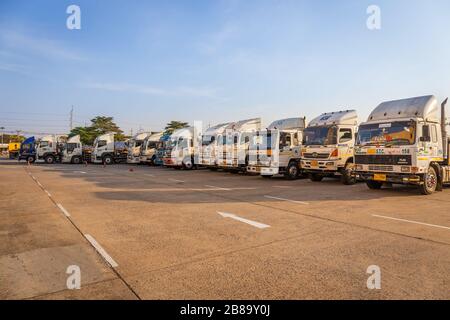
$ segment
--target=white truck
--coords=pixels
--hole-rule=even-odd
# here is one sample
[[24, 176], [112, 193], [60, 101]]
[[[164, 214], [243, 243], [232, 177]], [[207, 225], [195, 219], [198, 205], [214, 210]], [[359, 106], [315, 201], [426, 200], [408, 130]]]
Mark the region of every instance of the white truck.
[[261, 130], [261, 119], [259, 118], [244, 120], [229, 124], [225, 129], [225, 133], [222, 136], [222, 142], [219, 141], [218, 146], [218, 163], [220, 168], [233, 172], [245, 172], [247, 168], [249, 157], [250, 139], [255, 135], [256, 131]]
[[163, 134], [162, 132], [158, 133], [154, 133], [146, 137], [143, 142], [140, 149], [140, 163], [143, 164], [153, 165], [155, 164], [156, 152], [158, 145]]
[[428, 195], [436, 191], [442, 191], [444, 184], [450, 183], [450, 161], [449, 154], [450, 140], [445, 109], [447, 99], [440, 106], [436, 96], [431, 95], [419, 97], [383, 102], [370, 114], [367, 122], [360, 124], [355, 159], [355, 176], [364, 180], [370, 189], [379, 189], [385, 184], [405, 184], [418, 186], [422, 194]]
[[171, 134], [170, 139], [166, 142], [164, 150], [163, 162], [164, 166], [179, 169], [181, 168], [189, 170], [193, 169], [195, 167], [194, 152], [194, 127], [189, 127], [176, 130]]
[[269, 178], [277, 174], [283, 174], [288, 179], [295, 179], [299, 177], [300, 173], [301, 144], [303, 139], [303, 131], [306, 126], [306, 118], [290, 118], [275, 121], [268, 126], [266, 130], [257, 131], [251, 141], [247, 171], [253, 173], [259, 173], [262, 177]]
[[71, 137], [64, 143], [60, 145], [59, 155], [59, 159], [61, 163], [66, 163], [79, 164], [86, 160], [84, 156], [85, 156], [82, 144], [80, 140], [80, 135], [75, 136]]
[[219, 162], [218, 158], [219, 149], [218, 144], [223, 141], [223, 137], [225, 133], [225, 129], [231, 124], [229, 123], [224, 123], [208, 128], [203, 134], [201, 138], [201, 143], [199, 143], [199, 150], [197, 151], [199, 155], [198, 160], [198, 164], [202, 166], [206, 167], [212, 170], [218, 169]]
[[64, 143], [67, 138], [65, 136], [51, 135], [47, 135], [39, 139], [36, 145], [36, 160], [42, 160], [48, 164], [52, 164], [59, 161], [60, 149], [60, 145]]
[[356, 110], [348, 110], [336, 112], [325, 113], [314, 119], [310, 123], [303, 133], [303, 145], [302, 152], [301, 169], [303, 173], [309, 174], [312, 181], [320, 181], [325, 177], [340, 176], [343, 183], [347, 185], [356, 183], [356, 179], [353, 174], [354, 156], [354, 148], [358, 125], [358, 118]]
[[91, 163], [102, 163], [108, 165], [120, 162], [126, 162], [128, 153], [126, 145], [122, 142], [115, 142], [115, 133], [107, 133], [97, 137], [94, 142], [93, 150], [91, 156]]
[[145, 139], [151, 135], [151, 133], [147, 132], [143, 132], [137, 134], [130, 139], [129, 138], [128, 145], [127, 164], [138, 164], [142, 161], [140, 161], [140, 157], [141, 147], [145, 140]]

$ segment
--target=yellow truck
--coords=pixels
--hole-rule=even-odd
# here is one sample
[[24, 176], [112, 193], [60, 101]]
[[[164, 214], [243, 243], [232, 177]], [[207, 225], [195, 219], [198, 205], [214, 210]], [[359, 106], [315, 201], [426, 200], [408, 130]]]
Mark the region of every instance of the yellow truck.
[[8, 148], [9, 158], [12, 159], [17, 159], [19, 154], [21, 143], [17, 142], [11, 142], [8, 144]]

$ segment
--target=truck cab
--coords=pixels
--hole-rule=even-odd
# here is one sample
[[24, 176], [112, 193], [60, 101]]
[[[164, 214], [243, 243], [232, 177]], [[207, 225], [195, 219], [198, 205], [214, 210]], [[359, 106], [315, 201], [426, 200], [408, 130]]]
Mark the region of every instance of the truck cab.
[[250, 141], [255, 134], [255, 132], [261, 130], [261, 118], [255, 118], [253, 119], [243, 120], [230, 124], [226, 127], [219, 143], [218, 162], [220, 167], [226, 170], [229, 170], [233, 172], [246, 171], [247, 169], [249, 159]]
[[354, 161], [354, 148], [358, 127], [358, 118], [356, 110], [347, 110], [337, 112], [325, 113], [312, 120], [304, 131], [303, 138], [303, 144], [301, 166], [303, 172], [309, 174], [312, 181], [320, 181], [325, 177], [340, 176], [343, 183], [348, 185], [356, 183], [356, 179], [352, 173]]
[[219, 164], [218, 161], [219, 145], [219, 141], [222, 141], [222, 137], [226, 129], [229, 125], [229, 123], [224, 123], [208, 128], [203, 134], [201, 138], [201, 143], [199, 143], [199, 148], [198, 153], [199, 155], [198, 164], [205, 167], [209, 168], [213, 170], [217, 169]]
[[70, 137], [66, 142], [61, 145], [59, 156], [61, 163], [68, 163], [79, 164], [83, 162], [83, 149], [82, 144], [80, 140], [80, 135], [75, 135], [77, 136]]
[[137, 134], [132, 138], [128, 141], [128, 148], [127, 163], [132, 164], [138, 164], [141, 162], [140, 159], [141, 146], [142, 146], [146, 138], [150, 136], [151, 134], [152, 133], [145, 132], [143, 133], [139, 133]]
[[157, 148], [160, 140], [163, 134], [161, 133], [153, 133], [145, 138], [141, 146], [140, 151], [140, 163], [145, 164], [155, 164]]
[[443, 184], [448, 183], [450, 179], [448, 153], [449, 140], [445, 115], [445, 102], [440, 106], [435, 96], [430, 95], [399, 100], [383, 102], [371, 113], [367, 121], [361, 124], [356, 148], [355, 163], [355, 175], [365, 181], [369, 189], [379, 189], [385, 184], [406, 184], [418, 186], [422, 193], [426, 195], [438, 190], [442, 190]]
[[170, 137], [170, 139], [166, 142], [163, 159], [164, 166], [176, 168], [183, 168], [188, 170], [193, 169], [195, 165], [194, 160], [194, 127], [190, 127], [179, 129], [174, 131]]
[[9, 160], [10, 159], [16, 159], [18, 158], [21, 146], [21, 143], [19, 142], [9, 142], [8, 147]]
[[60, 154], [60, 146], [65, 142], [66, 136], [48, 135], [39, 139], [36, 145], [36, 160], [42, 160], [48, 164], [52, 164], [60, 160], [59, 156]]
[[102, 163], [106, 165], [113, 164], [119, 162], [125, 162], [127, 158], [127, 148], [125, 144], [120, 142], [115, 142], [115, 133], [107, 133], [97, 137], [94, 142], [93, 150], [91, 156], [91, 163]]
[[154, 164], [158, 166], [163, 166], [164, 164], [163, 157], [164, 159], [165, 149], [170, 140], [171, 135], [166, 133], [164, 133], [159, 140], [156, 146], [156, 151], [155, 155]]
[[255, 135], [251, 140], [247, 170], [249, 172], [261, 174], [262, 177], [271, 177], [277, 174], [284, 174], [287, 179], [296, 179], [300, 174], [301, 145], [303, 137], [303, 131], [305, 127], [306, 118], [293, 118], [278, 120], [270, 124], [266, 130], [257, 131]]
[[35, 150], [36, 144], [36, 140], [34, 136], [33, 136], [26, 139], [21, 143], [20, 147], [18, 160], [25, 160], [30, 163], [33, 163], [36, 159], [36, 148]]

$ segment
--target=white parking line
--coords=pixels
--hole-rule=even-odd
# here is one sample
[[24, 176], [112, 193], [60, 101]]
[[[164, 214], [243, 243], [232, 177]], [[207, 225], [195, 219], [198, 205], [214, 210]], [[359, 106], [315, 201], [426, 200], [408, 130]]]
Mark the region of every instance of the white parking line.
[[175, 182], [177, 182], [184, 183], [185, 181], [175, 179], [169, 178], [168, 180]]
[[52, 196], [48, 191], [44, 189], [45, 193], [51, 198]]
[[446, 229], [450, 230], [450, 227], [443, 226], [431, 224], [414, 221], [410, 220], [402, 219], [391, 217], [379, 215], [372, 214], [374, 215], [371, 216], [375, 217], [387, 219], [399, 221], [405, 222], [422, 225], [439, 228]]
[[309, 203], [300, 201], [293, 200], [282, 198], [281, 198], [267, 195], [263, 196], [266, 198], [278, 200], [290, 202], [295, 203], [306, 205], [309, 205]]
[[144, 174], [145, 176], [154, 177], [156, 176], [152, 174]]
[[38, 181], [36, 181], [36, 182], [39, 187], [43, 188], [43, 185]]
[[218, 214], [225, 218], [229, 218], [248, 224], [260, 229], [270, 228], [270, 225], [265, 224], [240, 217], [234, 214], [223, 212], [221, 212], [217, 211]]
[[106, 251], [102, 248], [100, 244], [98, 244], [96, 240], [90, 235], [89, 234], [85, 234], [85, 236], [86, 238], [95, 249], [104, 259], [110, 266], [114, 268], [118, 267], [118, 265]]
[[63, 213], [66, 217], [70, 217], [70, 215], [68, 211], [60, 204], [58, 202], [57, 206]]
[[231, 190], [230, 188], [226, 188], [220, 187], [209, 185], [204, 185], [207, 187], [217, 189], [226, 191], [230, 191]]

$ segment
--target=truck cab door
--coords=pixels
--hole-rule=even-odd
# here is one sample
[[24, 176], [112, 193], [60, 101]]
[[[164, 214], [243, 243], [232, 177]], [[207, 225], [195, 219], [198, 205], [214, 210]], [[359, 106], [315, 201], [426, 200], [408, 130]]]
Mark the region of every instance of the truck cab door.
[[339, 128], [338, 135], [338, 145], [339, 157], [343, 163], [341, 164], [345, 164], [348, 158], [353, 157], [354, 149], [355, 137], [353, 128]]

